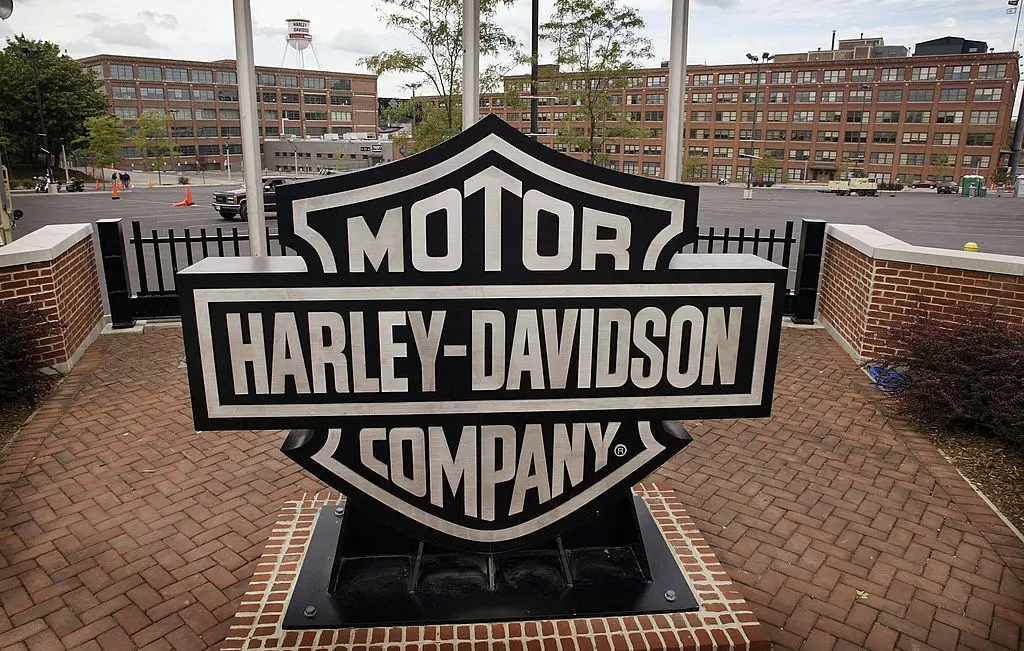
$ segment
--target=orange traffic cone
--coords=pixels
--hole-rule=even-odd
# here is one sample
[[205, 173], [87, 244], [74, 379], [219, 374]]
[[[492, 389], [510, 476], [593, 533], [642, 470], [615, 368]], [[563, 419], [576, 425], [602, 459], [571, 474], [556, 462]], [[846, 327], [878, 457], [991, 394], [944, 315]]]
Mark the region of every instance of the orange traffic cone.
[[95, 189], [98, 190], [102, 189], [101, 188], [101, 185], [99, 180], [97, 180], [95, 185]]
[[153, 186], [151, 181], [149, 182], [148, 183], [148, 188], [151, 189], [152, 189]]
[[119, 195], [118, 194], [118, 184], [116, 183], [115, 182], [112, 192], [111, 200], [116, 200], [120, 199]]
[[191, 196], [190, 187], [186, 185], [186, 196], [183, 201], [172, 204], [172, 207], [182, 207], [194, 205], [194, 203]]

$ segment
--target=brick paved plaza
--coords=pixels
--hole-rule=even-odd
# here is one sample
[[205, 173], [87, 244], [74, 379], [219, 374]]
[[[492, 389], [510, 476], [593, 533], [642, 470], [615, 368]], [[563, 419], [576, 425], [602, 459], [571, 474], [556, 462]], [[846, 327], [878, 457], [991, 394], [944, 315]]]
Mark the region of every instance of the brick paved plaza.
[[[886, 415], [865, 377], [823, 330], [786, 330], [783, 335], [773, 418], [689, 423], [695, 442], [651, 478], [662, 489], [673, 487], [779, 649], [1019, 649], [1024, 641], [1024, 546], [923, 436]], [[282, 504], [323, 488], [279, 452], [282, 432], [193, 432], [179, 328], [166, 328], [144, 334], [100, 337], [0, 461], [0, 649], [215, 649], [224, 637]]]

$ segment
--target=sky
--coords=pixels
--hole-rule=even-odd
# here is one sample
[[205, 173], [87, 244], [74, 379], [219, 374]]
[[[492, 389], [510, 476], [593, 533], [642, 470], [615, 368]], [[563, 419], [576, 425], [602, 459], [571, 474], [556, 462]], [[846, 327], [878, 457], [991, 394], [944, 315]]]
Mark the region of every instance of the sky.
[[[742, 62], [746, 52], [790, 53], [829, 48], [833, 29], [837, 30], [837, 39], [882, 36], [886, 44], [913, 47], [914, 43], [948, 35], [985, 41], [999, 52], [1020, 49], [1024, 31], [1013, 42], [1018, 16], [1005, 14], [1007, 0], [691, 0], [688, 64], [717, 64]], [[31, 38], [58, 42], [73, 58], [102, 53], [202, 60], [234, 58], [232, 6], [231, 0], [176, 0], [172, 2], [82, 2], [78, 0], [14, 0], [14, 15], [0, 26], [0, 39], [21, 33]], [[256, 65], [295, 66], [294, 53], [286, 53], [285, 18], [309, 18], [321, 70], [368, 72], [356, 62], [362, 57], [387, 49], [410, 46], [413, 41], [401, 33], [387, 29], [379, 16], [380, 0], [251, 0]], [[636, 61], [635, 66], [654, 65], [667, 58], [671, 0], [622, 0], [639, 11], [646, 22], [646, 35], [652, 40], [654, 56], [650, 61]], [[530, 0], [517, 0], [497, 12], [495, 21], [529, 48]], [[405, 84], [423, 81], [414, 75], [388, 74], [379, 78], [379, 96], [408, 96]], [[554, 0], [540, 0], [541, 23], [551, 15]], [[316, 63], [307, 49], [306, 67], [315, 69]], [[541, 43], [541, 63], [549, 50]]]

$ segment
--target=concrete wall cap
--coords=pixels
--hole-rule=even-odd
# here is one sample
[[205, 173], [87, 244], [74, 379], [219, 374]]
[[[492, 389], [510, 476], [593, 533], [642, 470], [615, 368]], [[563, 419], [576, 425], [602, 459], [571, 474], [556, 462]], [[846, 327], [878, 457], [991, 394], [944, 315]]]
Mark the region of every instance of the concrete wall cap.
[[877, 257], [876, 251], [885, 247], [896, 245], [905, 245], [905, 242], [866, 225], [848, 224], [830, 224], [826, 228], [826, 237], [832, 237], [862, 253], [872, 258]]
[[92, 224], [64, 224], [44, 226], [0, 248], [0, 268], [50, 261], [54, 260], [82, 240], [92, 236]]

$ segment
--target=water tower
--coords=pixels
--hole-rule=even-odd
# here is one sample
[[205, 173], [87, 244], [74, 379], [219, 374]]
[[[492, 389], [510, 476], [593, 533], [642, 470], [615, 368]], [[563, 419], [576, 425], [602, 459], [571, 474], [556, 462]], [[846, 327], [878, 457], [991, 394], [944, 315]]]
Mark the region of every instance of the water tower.
[[322, 68], [315, 50], [310, 29], [310, 20], [301, 18], [286, 19], [287, 28], [285, 52], [281, 62], [283, 68], [290, 51], [294, 51], [296, 65], [291, 66], [300, 69], [305, 69], [304, 58], [304, 52], [308, 48], [312, 53], [318, 69]]

